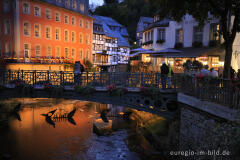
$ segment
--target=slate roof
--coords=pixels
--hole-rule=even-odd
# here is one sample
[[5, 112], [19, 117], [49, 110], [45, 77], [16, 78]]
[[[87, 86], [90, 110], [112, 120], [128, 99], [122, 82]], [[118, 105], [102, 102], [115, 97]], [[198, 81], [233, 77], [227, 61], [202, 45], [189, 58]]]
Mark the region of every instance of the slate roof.
[[[153, 23], [153, 20], [155, 20], [151, 17], [140, 17], [138, 24], [137, 31], [138, 32], [142, 32], [144, 29], [144, 23], [149, 23], [149, 24]], [[143, 23], [140, 23], [141, 22]]]
[[[118, 40], [118, 46], [123, 47], [130, 47], [129, 43], [128, 42], [123, 36], [124, 36], [128, 37], [128, 33], [125, 27], [120, 24], [111, 18], [109, 17], [99, 16], [95, 15], [93, 17], [94, 19], [94, 23], [101, 25], [102, 25], [103, 29], [103, 33], [107, 36], [110, 37], [119, 39]], [[121, 27], [121, 31], [122, 32], [118, 31], [111, 30], [109, 26], [120, 27]], [[98, 33], [96, 32], [94, 31], [94, 33]]]
[[153, 20], [155, 20], [151, 17], [140, 17], [140, 22], [142, 19], [143, 22], [152, 23], [153, 23]]
[[168, 27], [169, 26], [169, 22], [173, 20], [166, 18], [163, 19], [163, 20], [155, 22], [149, 25], [144, 31], [148, 30], [155, 27]]

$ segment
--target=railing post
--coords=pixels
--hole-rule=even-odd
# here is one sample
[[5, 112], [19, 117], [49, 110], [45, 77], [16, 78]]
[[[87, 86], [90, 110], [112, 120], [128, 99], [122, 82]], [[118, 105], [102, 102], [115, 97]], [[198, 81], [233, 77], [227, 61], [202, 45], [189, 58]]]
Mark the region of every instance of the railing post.
[[60, 86], [62, 86], [63, 82], [63, 76], [62, 78], [63, 74], [61, 70], [60, 72]]
[[24, 71], [22, 69], [21, 72], [22, 81], [24, 81]]
[[33, 75], [33, 86], [35, 86], [36, 82], [36, 70], [34, 70]]
[[49, 72], [48, 70], [47, 73], [47, 80], [50, 84]]
[[20, 73], [19, 69], [17, 74], [18, 80], [20, 80]]
[[65, 78], [64, 79], [65, 75], [65, 72], [62, 72], [62, 84], [60, 85], [64, 86]]
[[89, 77], [88, 73], [89, 73], [87, 70], [87, 84], [85, 85], [88, 85], [88, 75]]

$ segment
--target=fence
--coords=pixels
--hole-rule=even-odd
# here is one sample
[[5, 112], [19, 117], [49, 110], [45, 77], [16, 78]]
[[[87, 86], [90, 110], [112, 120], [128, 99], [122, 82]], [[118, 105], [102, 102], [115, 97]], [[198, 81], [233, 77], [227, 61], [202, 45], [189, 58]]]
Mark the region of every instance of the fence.
[[184, 93], [185, 94], [207, 101], [213, 102], [236, 109], [240, 109], [240, 87], [236, 85], [231, 81], [233, 80], [229, 80], [214, 78], [208, 78], [198, 79], [188, 76], [181, 76], [181, 78], [179, 77], [176, 78], [178, 82], [177, 83], [180, 88], [180, 91]]
[[[84, 72], [80, 74], [74, 74], [74, 72], [51, 71], [33, 71], [21, 70], [15, 71], [10, 70], [6, 71], [0, 71], [0, 83], [3, 85], [7, 84], [12, 83], [17, 80], [17, 81], [21, 80], [28, 84], [33, 85], [37, 85], [47, 83], [57, 86], [64, 86], [75, 85], [79, 84], [83, 86], [91, 85], [92, 86], [107, 86], [111, 84], [115, 84], [116, 86], [129, 87], [153, 86], [156, 87], [161, 88], [161, 74], [157, 72], [147, 73], [120, 72]], [[176, 87], [174, 79], [172, 79], [173, 88]]]

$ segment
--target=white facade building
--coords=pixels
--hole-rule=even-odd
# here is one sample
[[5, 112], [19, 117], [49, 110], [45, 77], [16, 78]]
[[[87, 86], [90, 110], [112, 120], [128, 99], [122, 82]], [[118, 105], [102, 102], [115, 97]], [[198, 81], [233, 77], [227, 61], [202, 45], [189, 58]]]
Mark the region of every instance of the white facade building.
[[130, 50], [130, 46], [128, 42], [128, 34], [126, 28], [121, 25], [111, 18], [107, 17], [99, 16], [94, 16], [93, 33], [93, 62], [95, 66], [102, 69], [102, 70], [109, 71], [115, 71], [116, 67], [119, 65], [128, 63], [129, 54]]

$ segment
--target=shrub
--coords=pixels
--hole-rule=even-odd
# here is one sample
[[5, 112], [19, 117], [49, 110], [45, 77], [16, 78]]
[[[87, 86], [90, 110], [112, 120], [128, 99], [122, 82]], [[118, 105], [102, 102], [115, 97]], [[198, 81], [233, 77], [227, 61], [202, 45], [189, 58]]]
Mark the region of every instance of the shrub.
[[128, 92], [128, 89], [126, 88], [120, 87], [116, 87], [115, 84], [109, 84], [111, 85], [107, 86], [107, 90], [110, 96], [120, 96], [120, 97], [124, 95]]

